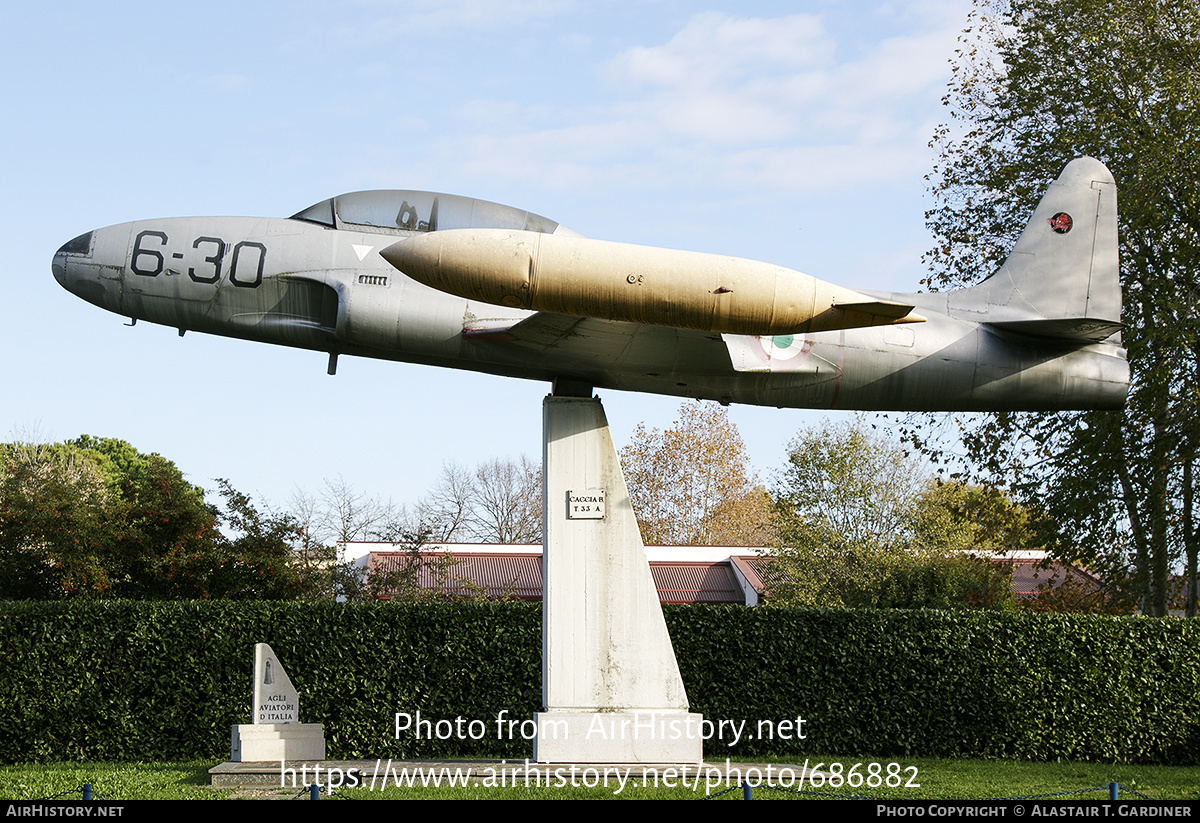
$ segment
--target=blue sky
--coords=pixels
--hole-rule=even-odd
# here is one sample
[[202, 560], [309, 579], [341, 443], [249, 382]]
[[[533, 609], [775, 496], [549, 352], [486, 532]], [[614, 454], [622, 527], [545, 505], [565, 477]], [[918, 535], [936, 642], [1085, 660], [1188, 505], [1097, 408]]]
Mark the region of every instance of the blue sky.
[[[287, 215], [340, 192], [374, 188], [421, 188], [485, 198], [538, 212], [590, 237], [742, 256], [775, 262], [843, 285], [915, 292], [930, 239], [924, 225], [933, 130], [947, 115], [940, 104], [970, 0], [893, 3], [725, 3], [508, 0], [267, 2], [26, 4], [7, 10], [2, 45], [5, 272], [0, 434], [5, 441], [31, 430], [52, 441], [87, 434], [116, 437], [173, 460], [199, 486], [227, 476], [241, 490], [282, 505], [297, 486], [312, 490], [333, 476], [396, 502], [415, 502], [449, 459], [470, 466], [486, 458], [540, 455], [540, 403], [547, 385], [345, 356], [331, 378], [321, 354], [136, 325], [78, 300], [53, 282], [49, 261], [61, 243], [89, 229], [136, 219], [190, 215]], [[760, 477], [768, 480], [797, 431], [820, 423], [820, 413], [734, 406], [732, 411]], [[669, 427], [680, 405], [677, 399], [608, 392], [602, 396], [619, 446], [637, 426]]]

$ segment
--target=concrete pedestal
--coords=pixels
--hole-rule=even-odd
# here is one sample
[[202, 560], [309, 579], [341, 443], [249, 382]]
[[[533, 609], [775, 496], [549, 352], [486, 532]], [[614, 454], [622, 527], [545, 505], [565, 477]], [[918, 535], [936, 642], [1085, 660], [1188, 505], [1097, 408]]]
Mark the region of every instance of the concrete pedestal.
[[547, 397], [543, 407], [543, 537], [544, 545], [543, 700], [546, 711], [535, 716], [539, 726], [533, 754], [537, 762], [614, 762], [669, 763], [699, 762], [703, 757], [698, 715], [688, 713], [688, 702], [615, 449], [599, 398]]
[[235, 724], [231, 731], [231, 762], [251, 762], [291, 760], [320, 761], [325, 760], [325, 744], [322, 724], [281, 723]]

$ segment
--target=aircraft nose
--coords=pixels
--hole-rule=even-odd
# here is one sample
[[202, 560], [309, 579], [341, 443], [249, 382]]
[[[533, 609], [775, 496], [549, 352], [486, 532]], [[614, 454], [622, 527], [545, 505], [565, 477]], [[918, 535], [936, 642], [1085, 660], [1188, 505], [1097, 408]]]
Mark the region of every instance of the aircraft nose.
[[70, 278], [67, 271], [67, 262], [73, 254], [85, 254], [91, 251], [91, 232], [79, 235], [76, 239], [68, 240], [59, 247], [59, 251], [54, 252], [54, 261], [49, 267], [54, 273], [54, 280], [59, 281], [60, 287], [70, 290]]
[[52, 272], [57, 282], [66, 289], [71, 290], [71, 277], [68, 269], [70, 260], [72, 256], [86, 255], [91, 251], [93, 232], [87, 232], [72, 239], [59, 248], [55, 254], [52, 263]]
[[52, 272], [55, 279], [62, 287], [66, 288], [65, 254], [60, 251], [55, 253], [52, 263]]
[[[106, 261], [102, 259], [108, 252], [107, 246], [103, 249], [96, 249], [103, 233], [92, 231], [78, 236], [67, 242], [56, 251], [52, 263], [52, 271], [56, 280], [64, 289], [95, 305], [115, 311], [119, 310], [120, 300], [120, 274], [106, 274]], [[102, 236], [110, 239], [108, 245], [112, 245], [112, 232]]]

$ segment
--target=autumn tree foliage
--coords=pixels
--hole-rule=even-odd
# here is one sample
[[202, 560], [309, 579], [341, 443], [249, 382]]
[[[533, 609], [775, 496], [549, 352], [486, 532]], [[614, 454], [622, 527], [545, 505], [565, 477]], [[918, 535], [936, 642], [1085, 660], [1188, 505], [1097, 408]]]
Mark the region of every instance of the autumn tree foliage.
[[97, 461], [79, 450], [63, 446], [21, 442], [0, 446], [0, 597], [27, 599], [56, 599], [111, 586], [109, 572], [98, 559], [107, 549], [101, 537], [103, 513], [114, 490], [108, 487]]
[[1190, 581], [1189, 614], [1195, 614], [1198, 531], [1193, 474], [1200, 434], [1197, 412], [1200, 369], [1200, 3], [1196, 0], [1050, 0], [979, 0], [954, 61], [954, 77], [946, 100], [951, 120], [934, 136], [938, 159], [930, 181], [937, 203], [927, 220], [938, 241], [930, 256], [930, 287], [943, 288], [974, 282], [991, 273], [1008, 252], [1041, 193], [1066, 161], [1083, 153], [1101, 159], [1115, 175], [1118, 191], [1124, 343], [1133, 375], [1128, 403], [1122, 412], [995, 414], [980, 422], [964, 420], [964, 441], [980, 474], [1028, 501], [1040, 501], [1062, 530], [1055, 550], [1066, 559], [1079, 559], [1132, 592], [1148, 614], [1165, 614], [1172, 570], [1182, 564]]
[[821, 426], [802, 431], [790, 442], [784, 467], [774, 482], [774, 499], [780, 515], [780, 529], [786, 543], [818, 543], [835, 546], [868, 545], [890, 548], [904, 543], [910, 515], [930, 477], [928, 471], [904, 447], [875, 431], [864, 415], [841, 421], [825, 421]]
[[864, 415], [800, 432], [790, 443], [784, 468], [776, 475], [772, 490], [781, 545], [767, 570], [768, 601], [778, 605], [871, 608], [1014, 608], [1007, 567], [991, 562], [992, 553], [1026, 547], [1035, 532], [1028, 527], [1029, 515], [996, 489], [937, 481], [917, 455], [871, 425]]
[[639, 521], [643, 543], [659, 545], [726, 545], [769, 546], [775, 543], [772, 509], [766, 491], [749, 469], [744, 442], [723, 406], [707, 402], [684, 402], [673, 427], [660, 431], [639, 424], [629, 443], [620, 451], [620, 460], [633, 507]]
[[122, 440], [85, 436], [59, 444], [23, 442], [0, 444], [0, 597], [17, 599], [114, 598], [155, 599], [198, 598], [289, 598], [303, 593], [307, 584], [291, 563], [292, 520], [258, 511], [245, 496], [220, 480], [221, 506], [206, 501], [203, 490], [187, 481], [173, 463], [156, 454], [143, 454]]

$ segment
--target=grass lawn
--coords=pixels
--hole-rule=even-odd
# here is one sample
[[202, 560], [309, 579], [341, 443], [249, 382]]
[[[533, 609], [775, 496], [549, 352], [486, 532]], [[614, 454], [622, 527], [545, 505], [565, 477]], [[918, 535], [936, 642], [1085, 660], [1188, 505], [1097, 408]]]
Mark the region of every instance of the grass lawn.
[[[924, 799], [985, 799], [1061, 793], [1102, 786], [1114, 781], [1121, 784], [1121, 799], [1137, 799], [1135, 792], [1155, 799], [1200, 799], [1200, 767], [1135, 766], [1088, 763], [1039, 763], [987, 760], [964, 760], [854, 756], [809, 756], [810, 768], [820, 761], [828, 774], [831, 762], [841, 763], [843, 772], [860, 762], [858, 773], [869, 779], [868, 768], [873, 761], [882, 764], [873, 781], [883, 784], [816, 788], [804, 783], [804, 790], [878, 798]], [[64, 799], [79, 799], [78, 787], [89, 782], [97, 796], [110, 800], [161, 799], [218, 799], [295, 796], [303, 790], [241, 790], [209, 788], [207, 770], [216, 763], [209, 761], [175, 763], [75, 764], [57, 763], [0, 767], [0, 798], [29, 801], [66, 793]], [[564, 785], [491, 786], [484, 775], [475, 775], [468, 786], [439, 787], [339, 788], [338, 794], [360, 799], [698, 799], [725, 787], [707, 789], [704, 778], [696, 787], [642, 785], [641, 777], [629, 778], [623, 788], [612, 774], [608, 786], [585, 787], [582, 773], [572, 778], [569, 769], [562, 771]], [[754, 799], [801, 799], [798, 794], [755, 788]], [[888, 762], [900, 762], [900, 786], [887, 787]], [[1062, 799], [1106, 800], [1107, 792], [1103, 790]], [[725, 795], [723, 799], [742, 800], [740, 789]], [[779, 765], [804, 763], [791, 758], [774, 761]]]

